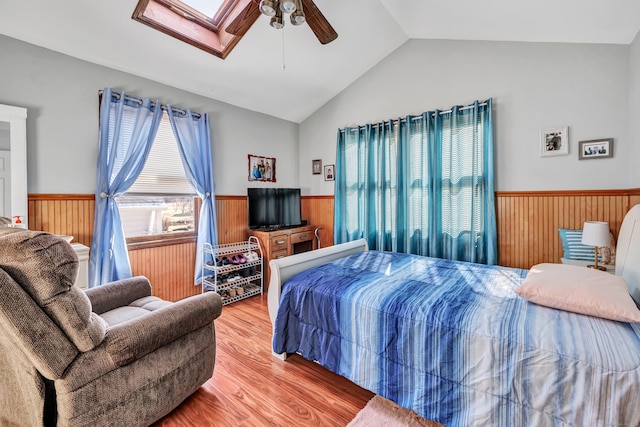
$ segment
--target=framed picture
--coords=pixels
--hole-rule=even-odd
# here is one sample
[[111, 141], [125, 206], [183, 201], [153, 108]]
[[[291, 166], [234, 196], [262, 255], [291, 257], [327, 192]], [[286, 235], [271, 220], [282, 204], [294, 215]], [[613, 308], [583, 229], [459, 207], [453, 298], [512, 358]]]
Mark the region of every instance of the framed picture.
[[566, 155], [569, 154], [569, 148], [568, 127], [561, 127], [557, 128], [547, 129], [541, 131], [541, 156], [545, 157], [550, 156]]
[[608, 138], [606, 139], [579, 141], [579, 159], [581, 160], [585, 159], [604, 158], [609, 158], [613, 156], [613, 138]]
[[253, 155], [249, 154], [248, 157], [248, 181], [276, 182], [276, 159], [274, 158]]
[[322, 161], [319, 159], [315, 160], [312, 160], [312, 173], [315, 175], [321, 174], [322, 172]]
[[327, 181], [334, 181], [335, 179], [335, 169], [333, 164], [331, 165], [325, 165], [324, 168], [324, 180]]

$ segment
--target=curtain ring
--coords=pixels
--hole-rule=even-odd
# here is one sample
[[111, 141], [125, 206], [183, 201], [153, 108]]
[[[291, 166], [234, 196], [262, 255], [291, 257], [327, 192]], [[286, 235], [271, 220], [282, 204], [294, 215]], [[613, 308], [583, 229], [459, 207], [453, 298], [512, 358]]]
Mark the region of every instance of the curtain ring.
[[110, 196], [104, 192], [102, 192], [99, 194], [101, 198], [108, 198], [112, 196]]
[[211, 195], [211, 193], [210, 192], [206, 192], [205, 194], [205, 198], [209, 198]]

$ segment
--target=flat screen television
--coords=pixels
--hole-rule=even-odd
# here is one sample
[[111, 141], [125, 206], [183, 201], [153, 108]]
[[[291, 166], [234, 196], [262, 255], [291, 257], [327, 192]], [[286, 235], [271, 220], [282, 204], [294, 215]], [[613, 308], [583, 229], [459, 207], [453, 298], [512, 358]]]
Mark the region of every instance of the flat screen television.
[[278, 228], [299, 226], [302, 225], [301, 214], [301, 194], [299, 188], [248, 188], [248, 225], [250, 229], [267, 228]]

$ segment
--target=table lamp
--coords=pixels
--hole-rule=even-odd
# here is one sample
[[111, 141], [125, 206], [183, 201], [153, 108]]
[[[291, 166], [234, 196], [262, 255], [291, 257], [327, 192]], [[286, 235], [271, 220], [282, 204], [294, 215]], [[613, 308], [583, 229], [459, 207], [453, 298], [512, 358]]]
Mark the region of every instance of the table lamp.
[[598, 248], [601, 247], [610, 245], [610, 230], [607, 222], [593, 221], [586, 221], [584, 223], [581, 243], [589, 246], [594, 246], [594, 256], [595, 264], [586, 266], [592, 268], [604, 271], [606, 271], [606, 267], [600, 266], [598, 264]]

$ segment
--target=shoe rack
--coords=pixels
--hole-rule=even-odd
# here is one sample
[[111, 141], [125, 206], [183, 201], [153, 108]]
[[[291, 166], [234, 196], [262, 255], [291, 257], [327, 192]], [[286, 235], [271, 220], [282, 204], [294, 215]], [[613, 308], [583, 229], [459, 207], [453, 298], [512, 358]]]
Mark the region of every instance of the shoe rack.
[[263, 257], [261, 246], [257, 238], [249, 237], [247, 241], [217, 245], [204, 244], [203, 249], [202, 275], [203, 279], [202, 292], [213, 291], [222, 296], [223, 306], [249, 297], [263, 293], [262, 261]]

